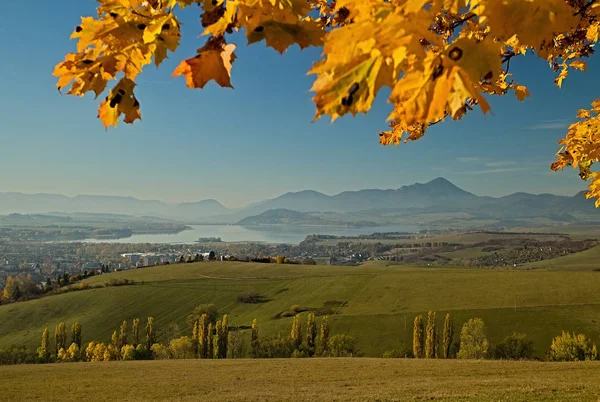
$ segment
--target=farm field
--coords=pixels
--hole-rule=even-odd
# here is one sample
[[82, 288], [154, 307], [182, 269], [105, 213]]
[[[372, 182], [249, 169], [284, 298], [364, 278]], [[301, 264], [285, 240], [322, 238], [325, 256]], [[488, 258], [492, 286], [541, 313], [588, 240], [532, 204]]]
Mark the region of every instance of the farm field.
[[[401, 401], [419, 399], [485, 401], [537, 401], [550, 400], [573, 401], [596, 401], [600, 392], [600, 362], [550, 363], [528, 362], [349, 358], [324, 358], [320, 359], [288, 359], [180, 360], [80, 363], [12, 366], [0, 367], [0, 401], [42, 400], [47, 401], [196, 401], [200, 400], [221, 401], [245, 400], [262, 401]], [[72, 385], [76, 377], [78, 386]]]
[[[97, 276], [87, 280], [91, 286], [106, 283], [112, 278], [136, 280], [136, 285], [106, 287], [45, 297], [37, 300], [0, 306], [0, 347], [23, 343], [35, 351], [45, 326], [51, 330], [62, 320], [69, 326], [74, 320], [82, 323], [84, 343], [92, 340], [108, 342], [113, 331], [124, 320], [154, 316], [160, 341], [164, 341], [164, 329], [170, 324], [177, 324], [181, 335], [192, 335], [185, 317], [199, 304], [214, 303], [221, 314], [228, 313], [231, 326], [247, 326], [257, 317], [260, 327], [260, 336], [289, 332], [291, 318], [278, 318], [279, 314], [290, 310], [292, 305], [330, 315], [331, 333], [346, 333], [357, 338], [359, 351], [368, 356], [380, 356], [383, 352], [412, 344], [412, 323], [415, 316], [435, 309], [440, 329], [446, 312], [453, 313], [456, 332], [468, 318], [480, 317], [485, 321], [492, 346], [497, 344], [514, 331], [524, 332], [533, 340], [536, 355], [541, 357], [548, 349], [552, 339], [563, 330], [583, 332], [596, 342], [600, 342], [600, 292], [600, 272], [588, 271], [508, 270], [493, 269], [425, 268], [402, 265], [387, 266], [385, 262], [371, 262], [354, 267], [286, 265], [224, 262], [206, 262], [146, 268]], [[267, 299], [259, 304], [243, 304], [237, 297], [254, 291]], [[582, 257], [581, 264], [593, 263]]]

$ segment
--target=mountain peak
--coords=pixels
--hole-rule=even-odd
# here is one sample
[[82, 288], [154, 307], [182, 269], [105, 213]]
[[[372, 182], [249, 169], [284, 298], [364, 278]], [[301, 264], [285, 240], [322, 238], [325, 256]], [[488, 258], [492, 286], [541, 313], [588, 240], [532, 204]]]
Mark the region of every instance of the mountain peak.
[[448, 180], [442, 177], [439, 177], [425, 183], [417, 183], [410, 185], [403, 186], [398, 189], [399, 191], [424, 192], [431, 194], [444, 195], [468, 195], [473, 196], [475, 195], [462, 189], [457, 186]]

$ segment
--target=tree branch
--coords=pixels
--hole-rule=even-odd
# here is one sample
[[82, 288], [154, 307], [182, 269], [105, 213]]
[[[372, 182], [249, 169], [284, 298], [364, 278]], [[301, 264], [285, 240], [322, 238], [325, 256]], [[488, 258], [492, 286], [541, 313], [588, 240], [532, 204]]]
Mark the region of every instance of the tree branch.
[[465, 23], [467, 21], [471, 19], [476, 17], [476, 14], [472, 13], [467, 14], [467, 15], [452, 23], [450, 26], [451, 29], [454, 29]]

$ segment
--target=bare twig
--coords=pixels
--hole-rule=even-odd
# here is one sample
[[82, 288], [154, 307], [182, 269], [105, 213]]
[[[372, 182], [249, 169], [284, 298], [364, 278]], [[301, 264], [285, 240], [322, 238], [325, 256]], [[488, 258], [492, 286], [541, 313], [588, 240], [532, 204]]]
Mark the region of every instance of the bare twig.
[[450, 26], [451, 29], [454, 29], [465, 23], [467, 21], [471, 19], [476, 17], [476, 14], [472, 13], [467, 14], [467, 15], [452, 23]]

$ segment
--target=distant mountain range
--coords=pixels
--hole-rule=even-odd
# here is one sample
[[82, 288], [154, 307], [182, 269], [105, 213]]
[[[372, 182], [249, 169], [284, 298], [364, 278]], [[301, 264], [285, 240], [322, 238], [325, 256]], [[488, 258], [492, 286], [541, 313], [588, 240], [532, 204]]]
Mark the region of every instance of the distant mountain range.
[[82, 195], [74, 197], [51, 194], [0, 193], [0, 214], [19, 213], [92, 213], [125, 214], [137, 216], [150, 216], [183, 221], [191, 223], [237, 223], [250, 225], [265, 224], [351, 224], [359, 222], [378, 224], [403, 222], [407, 220], [415, 221], [419, 217], [432, 221], [432, 216], [445, 220], [505, 221], [510, 220], [541, 218], [554, 222], [576, 222], [600, 219], [600, 211], [595, 208], [593, 200], [586, 200], [582, 193], [570, 197], [546, 194], [517, 193], [502, 197], [479, 196], [461, 189], [444, 178], [438, 178], [424, 184], [418, 183], [393, 190], [370, 189], [343, 192], [332, 196], [310, 190], [291, 192], [238, 209], [229, 209], [212, 199], [189, 203], [169, 204], [154, 200], [141, 200], [131, 197]]

